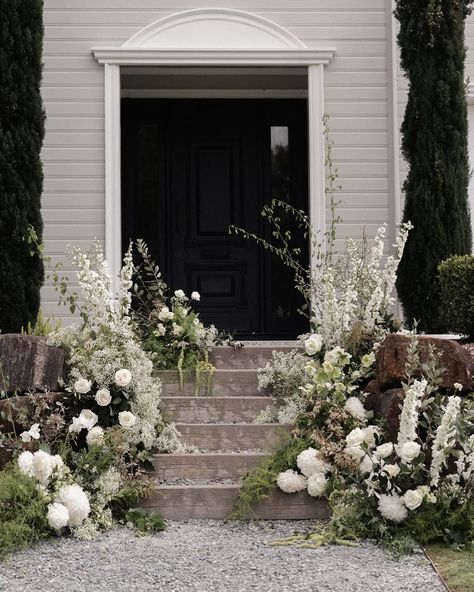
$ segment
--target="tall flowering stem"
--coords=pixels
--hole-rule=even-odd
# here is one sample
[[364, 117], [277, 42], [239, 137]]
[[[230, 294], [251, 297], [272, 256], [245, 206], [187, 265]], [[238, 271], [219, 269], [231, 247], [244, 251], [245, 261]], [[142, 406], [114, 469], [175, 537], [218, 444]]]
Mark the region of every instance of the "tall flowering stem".
[[420, 380], [415, 380], [412, 386], [406, 391], [403, 405], [400, 417], [400, 426], [397, 441], [398, 446], [401, 446], [407, 442], [414, 442], [418, 436], [417, 432], [419, 413], [421, 405], [421, 401], [426, 391], [427, 385], [427, 379]]
[[460, 411], [461, 401], [460, 397], [456, 396], [451, 396], [448, 401], [440, 424], [437, 429], [432, 449], [432, 460], [430, 468], [431, 482], [431, 486], [436, 486], [439, 482], [441, 470], [445, 464], [450, 451], [456, 440], [457, 431], [456, 424]]

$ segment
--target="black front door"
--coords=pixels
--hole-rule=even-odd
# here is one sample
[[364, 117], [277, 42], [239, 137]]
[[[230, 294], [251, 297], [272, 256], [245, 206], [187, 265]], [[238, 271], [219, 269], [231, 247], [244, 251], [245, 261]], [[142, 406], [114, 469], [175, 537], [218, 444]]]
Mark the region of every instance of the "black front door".
[[[307, 330], [307, 323], [297, 310], [303, 304], [295, 289], [292, 275], [281, 262], [251, 240], [244, 240], [229, 233], [229, 226], [234, 225], [270, 239], [270, 231], [260, 214], [262, 207], [274, 197], [284, 199], [299, 209], [307, 210], [307, 120], [305, 100], [124, 99], [122, 107], [123, 153], [123, 225], [124, 249], [129, 239], [144, 238], [161, 267], [163, 275], [172, 289], [201, 292], [201, 301], [198, 308], [203, 321], [232, 332], [241, 338], [279, 339], [292, 338]], [[300, 237], [300, 244], [307, 260], [306, 242]]]

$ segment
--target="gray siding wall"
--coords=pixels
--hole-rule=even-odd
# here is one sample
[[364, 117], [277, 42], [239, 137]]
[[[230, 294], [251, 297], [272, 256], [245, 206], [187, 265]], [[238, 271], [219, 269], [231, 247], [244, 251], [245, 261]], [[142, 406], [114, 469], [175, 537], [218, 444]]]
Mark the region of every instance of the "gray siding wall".
[[[330, 116], [331, 136], [335, 143], [334, 154], [339, 174], [342, 224], [339, 233], [359, 236], [364, 224], [370, 236], [382, 222], [393, 223], [389, 154], [390, 134], [390, 94], [388, 88], [387, 18], [390, 13], [390, 2], [382, 0], [220, 0], [216, 3], [197, 0], [45, 0], [45, 29], [43, 94], [47, 116], [47, 130], [43, 152], [45, 183], [43, 202], [46, 247], [54, 262], [62, 259], [67, 244], [72, 243], [87, 249], [94, 238], [104, 239], [104, 110], [103, 67], [97, 64], [91, 54], [91, 46], [120, 45], [134, 33], [155, 20], [176, 12], [210, 5], [245, 10], [265, 17], [288, 29], [310, 47], [335, 46], [337, 55], [325, 71], [325, 89], [326, 109]], [[62, 315], [67, 323], [70, 319], [64, 310], [56, 307], [56, 294], [49, 283], [43, 288], [43, 308], [46, 314]], [[64, 270], [71, 272], [66, 262]]]

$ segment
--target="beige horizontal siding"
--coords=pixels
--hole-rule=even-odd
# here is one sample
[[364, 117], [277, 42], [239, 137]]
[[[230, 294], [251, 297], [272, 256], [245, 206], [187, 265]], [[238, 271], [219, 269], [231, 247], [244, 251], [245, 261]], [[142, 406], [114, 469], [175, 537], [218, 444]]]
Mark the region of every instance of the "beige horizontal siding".
[[[46, 249], [54, 262], [62, 260], [65, 248], [70, 242], [89, 250], [93, 238], [104, 239], [104, 108], [103, 67], [98, 65], [91, 54], [92, 46], [118, 46], [143, 27], [160, 18], [179, 11], [209, 6], [204, 0], [69, 0], [45, 0], [44, 20], [45, 24], [43, 94], [47, 115], [47, 131], [43, 151], [45, 178], [43, 204]], [[335, 143], [334, 154], [339, 175], [342, 224], [339, 233], [360, 236], [363, 223], [370, 235], [382, 223], [388, 221], [390, 202], [388, 175], [389, 142], [386, 57], [386, 1], [375, 0], [219, 0], [218, 6], [250, 11], [276, 22], [301, 39], [309, 47], [336, 46], [336, 56], [325, 72], [325, 107], [330, 116], [331, 137]], [[46, 314], [58, 313], [68, 323], [72, 317], [64, 308], [57, 310], [55, 292], [48, 283], [43, 290], [43, 307]], [[65, 261], [65, 269], [71, 272], [70, 264]]]

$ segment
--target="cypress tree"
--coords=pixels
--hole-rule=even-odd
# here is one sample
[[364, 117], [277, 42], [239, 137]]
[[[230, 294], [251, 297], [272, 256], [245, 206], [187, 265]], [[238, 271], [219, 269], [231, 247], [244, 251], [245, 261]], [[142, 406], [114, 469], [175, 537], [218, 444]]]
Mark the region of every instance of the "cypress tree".
[[401, 63], [409, 82], [409, 94], [402, 129], [402, 150], [409, 167], [408, 176], [404, 185], [405, 203], [403, 219], [411, 221], [414, 227], [409, 236], [399, 271], [397, 287], [407, 322], [419, 321], [419, 329], [435, 332], [443, 330], [438, 314], [439, 294], [436, 277], [438, 264], [449, 256], [471, 253], [471, 230], [468, 203], [469, 160], [468, 156], [466, 91], [464, 77], [465, 48], [464, 43], [464, 26], [472, 0], [398, 0], [395, 15], [401, 24], [398, 39], [401, 55]]
[[30, 247], [24, 239], [30, 224], [34, 227], [41, 242], [42, 224], [40, 205], [43, 177], [40, 155], [44, 134], [44, 114], [40, 92], [42, 67], [43, 13], [43, 0], [0, 0], [0, 329], [3, 333], [17, 332], [30, 321], [34, 323], [39, 309], [40, 299], [40, 290], [44, 277], [43, 265], [40, 256], [30, 254]]

